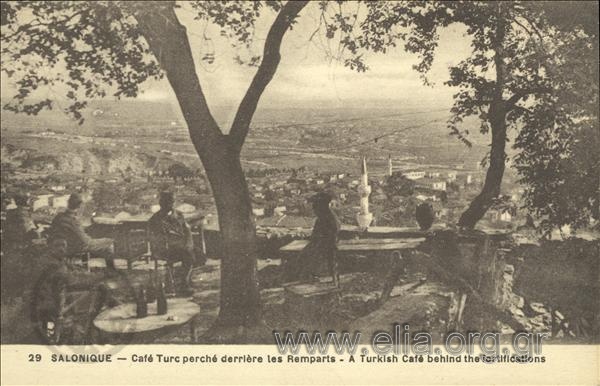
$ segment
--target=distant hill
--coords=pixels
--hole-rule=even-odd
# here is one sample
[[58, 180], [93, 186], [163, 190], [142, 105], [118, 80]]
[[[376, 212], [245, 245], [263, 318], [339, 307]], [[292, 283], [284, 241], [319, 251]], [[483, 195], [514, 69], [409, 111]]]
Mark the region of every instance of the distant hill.
[[[290, 108], [279, 108], [271, 106], [259, 106], [254, 118], [243, 155], [246, 160], [265, 161], [272, 166], [273, 156], [287, 162], [288, 166], [301, 165], [309, 166], [322, 164], [324, 154], [354, 158], [360, 154], [373, 158], [387, 159], [388, 153], [398, 159], [413, 159], [419, 162], [439, 163], [464, 161], [471, 165], [481, 160], [487, 149], [489, 138], [478, 133], [478, 122], [474, 119], [464, 121], [464, 127], [468, 129], [475, 148], [468, 149], [455, 138], [449, 136], [446, 123], [449, 113], [444, 108], [390, 107], [341, 108], [324, 105], [317, 108], [298, 107]], [[142, 144], [142, 152], [149, 151], [154, 155], [157, 151], [168, 149], [174, 156], [183, 152], [193, 154], [185, 124], [178, 107], [169, 103], [132, 100], [112, 101], [92, 101], [84, 111], [85, 123], [80, 126], [59, 110], [45, 111], [36, 116], [3, 112], [0, 123], [3, 131], [3, 139], [18, 137], [21, 133], [48, 131], [77, 135], [122, 138], [129, 144]], [[221, 127], [227, 128], [235, 114], [235, 106], [215, 106], [210, 108]], [[22, 148], [32, 144], [28, 138], [20, 143], [10, 142]], [[75, 150], [64, 147], [52, 150], [59, 152]], [[338, 164], [345, 161], [333, 161], [335, 168], [343, 166]]]
[[48, 129], [62, 131], [68, 133], [79, 133], [89, 135], [100, 129], [105, 128], [135, 126], [154, 126], [169, 125], [173, 122], [181, 122], [180, 115], [170, 104], [144, 101], [92, 101], [83, 112], [85, 119], [84, 125], [79, 125], [59, 109], [41, 112], [36, 116], [31, 116], [2, 111], [0, 123], [3, 129], [14, 130], [14, 129], [40, 131]]
[[2, 154], [1, 159], [3, 165], [11, 165], [22, 170], [27, 170], [51, 173], [58, 172], [93, 175], [109, 173], [116, 173], [129, 171], [140, 173], [152, 168], [157, 162], [157, 157], [141, 152], [131, 152], [100, 148], [91, 148], [76, 144], [70, 144], [70, 146], [59, 149], [55, 142], [51, 148], [27, 149], [20, 149], [10, 144], [2, 144]]
[[[80, 126], [63, 112], [58, 105], [51, 111], [46, 110], [35, 116], [2, 111], [0, 122], [2, 128], [12, 130], [58, 130], [70, 133], [92, 134], [95, 130], [106, 128], [142, 126], [152, 128], [175, 125], [186, 127], [178, 106], [169, 103], [132, 100], [111, 101], [107, 100], [90, 101], [88, 106], [83, 112], [85, 123]], [[275, 108], [271, 106], [259, 107], [252, 122], [253, 127], [277, 126], [293, 128], [297, 125], [317, 128], [325, 128], [329, 125], [347, 125], [351, 127], [364, 127], [365, 122], [374, 121], [368, 125], [370, 134], [377, 134], [378, 129], [414, 124], [439, 117], [443, 122], [448, 113], [440, 109], [429, 111], [423, 108], [405, 108], [401, 106], [394, 108], [345, 108], [321, 106], [320, 108]], [[235, 106], [214, 106], [210, 109], [223, 128], [227, 128], [235, 115]], [[442, 125], [428, 125], [427, 130], [441, 130], [440, 134], [447, 135], [447, 129]]]

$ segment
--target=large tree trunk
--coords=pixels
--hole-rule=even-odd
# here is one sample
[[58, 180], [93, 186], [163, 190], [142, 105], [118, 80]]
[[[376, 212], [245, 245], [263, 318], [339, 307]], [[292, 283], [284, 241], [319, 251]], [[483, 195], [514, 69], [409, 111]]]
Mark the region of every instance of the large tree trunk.
[[501, 105], [494, 107], [490, 107], [490, 120], [492, 135], [492, 139], [489, 164], [483, 188], [479, 194], [471, 203], [467, 209], [461, 216], [458, 223], [459, 226], [470, 229], [474, 228], [477, 222], [482, 218], [493, 203], [493, 200], [499, 196], [501, 191], [501, 184], [505, 168], [505, 157], [506, 129], [504, 107]]
[[222, 325], [250, 325], [260, 320], [261, 310], [256, 271], [256, 248], [255, 229], [252, 217], [250, 196], [240, 161], [239, 148], [229, 140], [228, 136], [222, 133], [209, 110], [197, 76], [185, 28], [178, 21], [171, 6], [168, 4], [161, 12], [141, 14], [138, 18], [139, 24], [153, 52], [159, 61], [176, 96], [187, 125], [192, 142], [202, 162], [213, 191], [218, 213], [221, 235], [224, 247], [221, 270], [221, 306], [218, 323]]
[[152, 52], [160, 63], [175, 94], [187, 124], [191, 140], [201, 160], [212, 188], [218, 212], [223, 249], [221, 269], [221, 306], [218, 319], [212, 331], [215, 340], [241, 342], [244, 336], [236, 336], [236, 328], [241, 326], [248, 327], [258, 326], [258, 329], [248, 329], [244, 334], [247, 341], [257, 341], [249, 335], [257, 332], [260, 340], [262, 329], [261, 307], [256, 268], [257, 246], [250, 196], [240, 160], [240, 153], [259, 99], [275, 72], [280, 60], [280, 48], [283, 36], [308, 1], [289, 1], [282, 7], [272, 25], [266, 38], [262, 61], [239, 108], [228, 136], [222, 133], [210, 111], [198, 79], [186, 30], [175, 14], [175, 2], [152, 2], [148, 3], [134, 2], [132, 8], [140, 29]]
[[[257, 247], [250, 195], [238, 153], [234, 150], [229, 150], [230, 153], [217, 160], [212, 157], [204, 163], [213, 191], [217, 208], [223, 248], [223, 253], [221, 257], [221, 282], [220, 311], [217, 324], [224, 326], [243, 326], [250, 327], [255, 325], [261, 321], [261, 308], [256, 267]], [[218, 162], [215, 166], [214, 161]]]
[[501, 184], [505, 167], [506, 122], [506, 104], [503, 98], [503, 93], [505, 82], [505, 72], [503, 43], [506, 29], [505, 16], [502, 12], [502, 3], [496, 3], [497, 10], [496, 17], [496, 34], [494, 44], [494, 59], [496, 80], [493, 94], [488, 113], [489, 121], [491, 128], [492, 140], [490, 154], [490, 161], [482, 191], [471, 203], [467, 209], [461, 216], [458, 223], [460, 227], [471, 229], [475, 227], [476, 223], [482, 218], [493, 203], [493, 200], [499, 196], [501, 191]]

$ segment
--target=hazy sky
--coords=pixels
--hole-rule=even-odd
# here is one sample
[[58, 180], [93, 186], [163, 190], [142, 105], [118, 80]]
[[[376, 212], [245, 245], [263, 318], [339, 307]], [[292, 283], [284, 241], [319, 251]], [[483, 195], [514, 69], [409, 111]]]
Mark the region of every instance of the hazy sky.
[[[318, 14], [317, 2], [309, 5], [302, 11], [297, 24], [285, 35], [282, 47], [282, 60], [274, 78], [267, 88], [260, 102], [260, 107], [288, 107], [299, 105], [303, 107], [382, 106], [406, 105], [410, 107], [421, 106], [425, 109], [450, 107], [453, 90], [441, 83], [448, 78], [448, 66], [466, 57], [470, 53], [469, 41], [462, 26], [454, 25], [441, 31], [441, 40], [430, 76], [436, 85], [432, 88], [423, 85], [418, 75], [411, 67], [417, 60], [416, 56], [405, 52], [399, 47], [383, 55], [367, 54], [367, 64], [371, 69], [365, 73], [357, 73], [346, 68], [340, 62], [328, 60], [324, 46], [329, 42], [317, 37], [312, 42], [308, 39], [317, 26]], [[179, 19], [187, 27], [200, 81], [211, 106], [237, 106], [257, 69], [236, 64], [233, 58], [238, 53], [220, 33], [217, 27], [193, 19], [194, 14], [189, 4], [182, 3], [183, 7], [178, 12]], [[158, 101], [175, 101], [167, 80], [145, 84], [140, 99]], [[267, 12], [260, 18], [255, 34], [255, 54], [260, 54], [268, 27], [275, 17], [275, 13]], [[10, 93], [10, 85], [2, 75], [2, 95], [4, 99]], [[216, 60], [211, 65], [200, 60], [206, 53], [214, 53]]]
[[[424, 86], [416, 72], [410, 67], [418, 61], [415, 55], [404, 52], [402, 48], [397, 48], [384, 55], [368, 55], [367, 60], [370, 70], [365, 73], [358, 73], [344, 67], [342, 63], [328, 60], [324, 46], [330, 42], [335, 50], [335, 43], [316, 38], [311, 42], [309, 38], [317, 26], [319, 12], [317, 3], [308, 5], [302, 12], [296, 26], [286, 33], [282, 46], [282, 60], [275, 76], [263, 95], [261, 106], [283, 103], [287, 104], [318, 105], [325, 103], [336, 106], [353, 105], [370, 105], [391, 104], [397, 102], [412, 102], [416, 105], [434, 105], [438, 103], [449, 104], [453, 90], [441, 84], [448, 76], [448, 65], [460, 61], [470, 53], [469, 40], [464, 34], [464, 28], [457, 25], [444, 30], [441, 35], [441, 41], [430, 77], [437, 85], [433, 88]], [[200, 58], [208, 51], [215, 51], [216, 59], [212, 65], [203, 64], [198, 73], [210, 104], [237, 105], [243, 96], [256, 70], [236, 64], [232, 59], [236, 52], [225, 39], [220, 37], [217, 28], [206, 28], [206, 34], [213, 40], [207, 42], [201, 37], [206, 25], [202, 22], [195, 21], [189, 7], [185, 5], [177, 14], [188, 29], [196, 63], [201, 63]], [[269, 12], [262, 17], [256, 31], [256, 53], [261, 53], [263, 40], [275, 14]], [[166, 87], [148, 89], [145, 98], [159, 98], [164, 96]]]

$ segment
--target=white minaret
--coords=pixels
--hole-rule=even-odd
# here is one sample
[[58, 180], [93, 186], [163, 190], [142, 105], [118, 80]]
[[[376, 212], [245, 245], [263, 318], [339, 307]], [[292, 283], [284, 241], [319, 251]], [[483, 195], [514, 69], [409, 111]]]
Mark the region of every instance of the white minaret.
[[366, 231], [371, 223], [373, 219], [373, 214], [369, 212], [369, 196], [371, 192], [371, 188], [368, 182], [368, 175], [366, 162], [366, 158], [363, 156], [361, 166], [361, 180], [360, 184], [358, 188], [358, 192], [360, 196], [360, 211], [357, 215], [357, 219], [358, 225], [361, 230]]
[[388, 176], [392, 176], [393, 172], [393, 168], [391, 155], [389, 155], [388, 158]]

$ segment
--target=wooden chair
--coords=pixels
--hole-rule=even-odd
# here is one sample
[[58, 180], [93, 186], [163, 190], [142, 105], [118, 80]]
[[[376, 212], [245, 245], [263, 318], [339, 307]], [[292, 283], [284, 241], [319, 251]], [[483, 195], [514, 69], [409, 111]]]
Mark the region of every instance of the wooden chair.
[[176, 263], [182, 264], [179, 262], [175, 262], [171, 260], [162, 258], [152, 253], [152, 249], [150, 239], [151, 235], [149, 231], [147, 231], [148, 241], [147, 246], [148, 250], [147, 259], [152, 259], [154, 262], [154, 274], [156, 278], [159, 273], [159, 260], [163, 260], [165, 263], [166, 272], [168, 284], [173, 291], [175, 290], [175, 283], [173, 273], [174, 267]]
[[81, 252], [77, 253], [74, 253], [67, 256], [67, 261], [69, 264], [76, 265], [81, 265], [85, 268], [87, 272], [91, 272], [90, 265], [90, 260], [91, 256], [89, 252]]
[[[175, 282], [173, 272], [176, 265], [182, 265], [182, 261], [175, 261], [168, 259], [160, 258], [152, 253], [152, 249], [150, 240], [152, 236], [148, 228], [146, 231], [147, 243], [147, 259], [153, 258], [151, 259], [154, 260], [154, 269], [156, 276], [159, 271], [159, 260], [165, 261], [166, 272], [167, 276], [168, 283], [173, 290], [175, 289]], [[204, 231], [202, 224], [199, 225], [198, 232], [200, 239], [200, 250], [203, 255], [204, 259], [207, 253]]]
[[[90, 266], [90, 262], [91, 254], [88, 252], [72, 252], [65, 255], [66, 262], [70, 265], [79, 265], [84, 267], [88, 273], [91, 271]], [[55, 239], [50, 242], [51, 243], [63, 244], [64, 251], [68, 250], [67, 249], [67, 241], [61, 238], [59, 239]], [[49, 245], [48, 240], [46, 244], [47, 248]]]
[[150, 251], [150, 247], [149, 234], [147, 229], [132, 229], [128, 231], [126, 242], [126, 255], [128, 271], [132, 269], [133, 261], [142, 260], [149, 262], [151, 256]]

